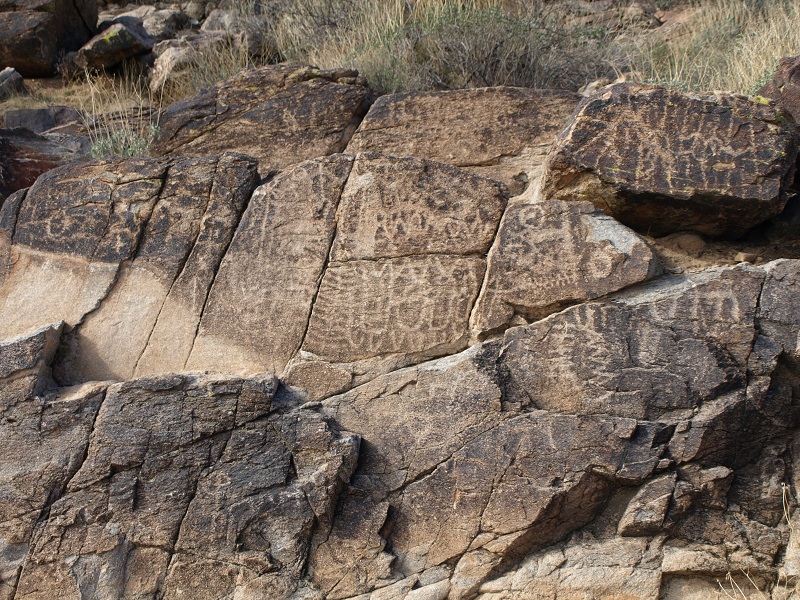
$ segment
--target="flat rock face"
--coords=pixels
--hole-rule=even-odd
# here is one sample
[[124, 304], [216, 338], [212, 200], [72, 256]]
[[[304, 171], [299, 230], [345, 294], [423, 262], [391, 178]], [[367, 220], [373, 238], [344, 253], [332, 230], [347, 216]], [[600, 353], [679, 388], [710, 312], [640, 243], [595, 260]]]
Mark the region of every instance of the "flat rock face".
[[508, 208], [501, 224], [496, 241], [489, 254], [485, 284], [471, 317], [471, 333], [479, 338], [507, 327], [514, 319], [537, 320], [570, 304], [589, 300], [648, 279], [659, 271], [658, 261], [640, 237], [588, 203], [553, 201], [545, 201], [540, 203], [515, 205]]
[[794, 124], [773, 105], [731, 95], [702, 96], [686, 95], [662, 88], [626, 83], [605, 88], [582, 102], [548, 156], [539, 193], [542, 198], [590, 201], [623, 223], [643, 233], [657, 235], [688, 229], [711, 235], [740, 236], [758, 224], [780, 213], [786, 203], [788, 187], [793, 179], [800, 137]]
[[13, 0], [0, 6], [0, 17], [4, 24], [0, 32], [0, 65], [14, 68], [25, 77], [39, 77], [53, 75], [58, 60], [63, 53], [76, 50], [95, 33], [98, 13], [96, 0]]
[[343, 151], [369, 105], [372, 91], [354, 71], [321, 71], [308, 67], [270, 66], [241, 73], [226, 81], [201, 91], [196, 97], [170, 105], [160, 118], [160, 136], [151, 150], [156, 154], [214, 154], [230, 150], [245, 153], [258, 159], [262, 175], [304, 160]]
[[579, 101], [579, 95], [563, 91], [500, 87], [492, 88], [401, 94], [380, 97], [370, 109], [347, 148], [350, 153], [368, 151], [401, 156], [418, 156], [467, 168], [488, 177], [497, 179], [508, 185], [512, 195], [517, 195], [539, 176], [541, 164], [550, 146], [569, 118]]
[[[461, 354], [388, 374], [322, 403], [323, 412], [362, 437], [360, 465], [339, 507], [330, 536], [311, 553], [312, 580], [327, 598], [349, 598], [387, 584], [421, 591], [437, 582], [448, 598], [531, 598], [625, 592], [629, 598], [658, 598], [662, 592], [718, 577], [747, 563], [756, 581], [771, 577], [774, 557], [786, 540], [779, 480], [787, 464], [773, 461], [793, 438], [798, 416], [783, 363], [797, 352], [784, 345], [797, 331], [797, 319], [771, 309], [797, 293], [798, 261], [783, 261], [763, 268], [741, 267], [655, 281], [618, 297], [574, 307], [529, 326], [508, 329], [503, 342], [486, 342]], [[774, 478], [757, 492], [751, 484], [771, 470]], [[628, 312], [629, 326], [609, 322], [607, 316]], [[618, 350], [632, 365], [615, 364], [609, 353]], [[622, 343], [607, 339], [610, 331], [628, 340]], [[732, 540], [749, 551], [739, 552], [729, 545]], [[546, 355], [548, 347], [559, 348], [558, 356]], [[669, 374], [660, 371], [661, 365], [674, 365]]]
[[800, 56], [792, 56], [782, 58], [778, 69], [770, 82], [759, 90], [758, 94], [773, 100], [794, 117], [795, 121], [800, 120]]

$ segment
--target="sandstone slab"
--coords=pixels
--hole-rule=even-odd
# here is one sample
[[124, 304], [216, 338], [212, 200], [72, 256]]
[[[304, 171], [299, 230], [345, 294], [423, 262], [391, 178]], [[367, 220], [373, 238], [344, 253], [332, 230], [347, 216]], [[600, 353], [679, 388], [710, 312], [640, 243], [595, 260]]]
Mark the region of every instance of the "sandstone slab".
[[567, 122], [580, 99], [576, 94], [552, 90], [536, 90], [521, 88], [497, 87], [477, 89], [397, 94], [379, 97], [370, 109], [346, 150], [352, 153], [371, 151], [398, 156], [417, 156], [466, 168], [504, 182], [516, 196], [538, 177], [541, 164], [557, 134]]
[[280, 65], [246, 71], [201, 92], [193, 98], [177, 102], [166, 109], [160, 119], [160, 136], [151, 149], [157, 154], [214, 154], [229, 150], [245, 153], [258, 159], [263, 175], [301, 161], [343, 151], [371, 101], [371, 90], [355, 71], [321, 71], [308, 67], [295, 67]]
[[795, 127], [777, 107], [744, 97], [728, 95], [686, 95], [659, 87], [625, 83], [604, 89], [583, 101], [549, 154], [539, 192], [542, 198], [590, 201], [621, 222], [641, 232], [656, 235], [688, 229], [711, 235], [741, 236], [756, 225], [780, 213], [786, 202], [788, 188], [793, 180], [800, 137]]
[[85, 317], [64, 342], [69, 348], [59, 366], [59, 377], [67, 381], [128, 379], [137, 374], [184, 370], [193, 346], [199, 321], [217, 269], [256, 182], [255, 163], [243, 155], [228, 154], [221, 156], [171, 161], [164, 165], [168, 170], [136, 242], [135, 254], [116, 271], [113, 285], [97, 307]]
[[[526, 327], [512, 328], [506, 332], [503, 358], [511, 374], [507, 390], [513, 401], [543, 409], [573, 414], [613, 414], [630, 418], [657, 418], [672, 411], [696, 408], [735, 389], [742, 390], [754, 341], [754, 319], [764, 275], [758, 270], [744, 268], [709, 272], [694, 276], [665, 278], [647, 291], [620, 295], [605, 302], [589, 303], [571, 308]], [[571, 342], [581, 339], [579, 347]]]
[[302, 163], [286, 171], [255, 191], [216, 277], [187, 366], [237, 372], [256, 372], [267, 370], [280, 373], [302, 343], [313, 301], [328, 257], [336, 226], [336, 212], [342, 190], [352, 166], [352, 157], [338, 155]]

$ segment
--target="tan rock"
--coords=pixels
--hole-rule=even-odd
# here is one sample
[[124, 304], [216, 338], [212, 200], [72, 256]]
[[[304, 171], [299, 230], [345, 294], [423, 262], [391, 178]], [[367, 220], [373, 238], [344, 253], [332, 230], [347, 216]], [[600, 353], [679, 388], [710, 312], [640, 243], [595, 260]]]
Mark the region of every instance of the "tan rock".
[[471, 333], [476, 339], [507, 327], [517, 313], [528, 321], [537, 320], [570, 304], [596, 298], [650, 278], [659, 272], [658, 262], [643, 240], [634, 233], [588, 204], [547, 201], [539, 203], [514, 205], [507, 210], [488, 258], [487, 276], [471, 318]]
[[262, 176], [301, 161], [340, 152], [344, 149], [368, 107], [372, 93], [364, 80], [357, 77], [357, 72], [344, 70], [322, 71], [309, 67], [276, 65], [243, 72], [221, 83], [203, 90], [195, 97], [177, 102], [167, 108], [159, 118], [160, 135], [151, 150], [156, 154], [210, 155], [230, 151], [242, 152], [258, 159]]
[[331, 263], [425, 255], [479, 256], [485, 254], [491, 245], [506, 204], [507, 194], [504, 187], [489, 179], [446, 165], [413, 158], [397, 158], [373, 154], [362, 154], [357, 157], [341, 199], [340, 222], [331, 254]]
[[371, 108], [346, 150], [352, 153], [370, 151], [399, 156], [418, 156], [467, 168], [506, 183], [514, 195], [519, 194], [538, 177], [540, 168], [547, 151], [577, 105], [579, 97], [571, 92], [504, 87], [401, 94], [380, 97]]
[[183, 370], [190, 353], [203, 306], [217, 267], [232, 235], [234, 227], [255, 184], [255, 164], [250, 158], [228, 154], [222, 157], [180, 159], [169, 164], [170, 168], [139, 241], [135, 258], [121, 267], [107, 298], [83, 320], [67, 340], [70, 349], [59, 370], [59, 377], [68, 381], [128, 379], [136, 374]]
[[240, 223], [236, 234], [216, 276], [186, 368], [252, 373], [268, 370], [279, 374], [299, 348], [305, 334], [311, 309], [329, 253], [336, 227], [336, 210], [342, 190], [352, 165], [352, 157], [339, 155], [306, 162], [288, 170], [256, 190]]
[[[27, 193], [22, 193], [4, 203], [2, 211], [2, 262], [0, 290], [0, 313], [7, 318], [0, 319], [0, 338], [10, 338], [53, 322], [64, 321], [71, 327], [80, 322], [86, 314], [94, 310], [110, 290], [121, 262], [131, 258], [161, 189], [166, 164], [156, 161], [131, 160], [122, 165], [98, 163], [57, 169], [44, 174]], [[88, 180], [94, 181], [92, 186], [85, 185]]]

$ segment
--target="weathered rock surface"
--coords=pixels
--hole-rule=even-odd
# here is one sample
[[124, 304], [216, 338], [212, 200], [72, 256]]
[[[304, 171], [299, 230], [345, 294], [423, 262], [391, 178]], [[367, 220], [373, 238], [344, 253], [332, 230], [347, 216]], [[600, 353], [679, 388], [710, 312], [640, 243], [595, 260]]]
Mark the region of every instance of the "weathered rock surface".
[[144, 5], [125, 12], [105, 21], [101, 21], [98, 27], [101, 31], [115, 23], [122, 23], [134, 30], [139, 29], [147, 36], [156, 40], [164, 40], [172, 38], [183, 28], [189, 24], [189, 17], [181, 11], [173, 8], [159, 9], [154, 6]]
[[154, 64], [150, 72], [150, 79], [149, 86], [152, 93], [168, 97], [174, 94], [179, 94], [182, 87], [190, 85], [190, 68], [202, 53], [213, 52], [221, 52], [225, 47], [227, 40], [225, 35], [217, 33], [207, 33], [201, 34], [185, 34], [175, 38], [156, 43], [153, 47]]
[[258, 159], [262, 176], [305, 159], [342, 152], [369, 106], [372, 92], [357, 72], [347, 70], [321, 71], [308, 67], [295, 67], [280, 65], [247, 71], [202, 91], [193, 98], [175, 103], [166, 109], [160, 120], [160, 136], [153, 146], [153, 152], [160, 154], [213, 154], [229, 150], [245, 153]]
[[335, 431], [314, 411], [275, 411], [271, 403], [278, 384], [273, 376], [244, 379], [216, 376], [166, 375], [114, 385], [93, 384], [32, 395], [31, 388], [43, 383], [59, 330], [51, 328], [0, 347], [3, 405], [0, 442], [5, 455], [0, 486], [3, 518], [0, 527], [0, 592], [3, 598], [78, 598], [87, 594], [99, 598], [185, 597], [202, 598], [262, 597], [289, 598], [301, 580], [312, 533], [328, 529], [338, 494], [355, 469], [359, 438]]
[[792, 56], [782, 58], [778, 69], [771, 80], [759, 90], [758, 94], [773, 100], [794, 117], [795, 121], [800, 121], [800, 56]]
[[39, 77], [53, 74], [58, 60], [64, 52], [76, 50], [94, 34], [98, 16], [96, 0], [11, 0], [0, 5], [0, 18], [4, 23], [0, 31], [0, 66], [14, 68], [25, 77]]
[[[92, 262], [104, 262], [107, 270], [113, 274], [113, 285], [102, 292], [89, 312], [70, 322], [81, 324], [66, 340], [69, 350], [61, 368], [60, 376], [67, 380], [128, 379], [139, 373], [183, 370], [192, 348], [199, 320], [217, 269], [256, 181], [254, 161], [241, 155], [228, 154], [218, 157], [148, 161], [149, 179], [108, 186], [112, 206], [105, 205], [102, 209], [118, 211], [126, 226], [120, 234], [120, 244], [125, 250], [103, 258], [93, 255]], [[35, 203], [34, 187], [26, 200], [26, 206]]]
[[497, 179], [508, 185], [513, 195], [519, 194], [533, 181], [538, 178], [542, 162], [556, 136], [567, 122], [580, 99], [576, 94], [558, 91], [500, 87], [490, 88], [390, 95], [381, 97], [373, 104], [347, 148], [350, 153], [368, 151], [400, 156], [418, 156], [471, 169], [483, 175]]
[[11, 67], [5, 67], [0, 73], [0, 101], [3, 101], [15, 95], [24, 95], [28, 93], [22, 77], [16, 70]]
[[588, 203], [551, 201], [532, 204], [522, 204], [509, 207], [500, 226], [496, 241], [489, 254], [485, 284], [471, 317], [472, 335], [479, 338], [507, 327], [515, 317], [529, 321], [537, 320], [568, 305], [596, 298], [650, 278], [659, 271], [658, 261], [641, 238]]
[[67, 138], [45, 137], [23, 128], [0, 128], [0, 197], [9, 195], [18, 190], [31, 186], [41, 174], [57, 167], [82, 160], [86, 157], [88, 149], [77, 140]]
[[641, 232], [656, 235], [689, 229], [712, 235], [739, 236], [782, 211], [794, 174], [800, 136], [794, 124], [775, 105], [763, 104], [748, 98], [721, 94], [714, 96], [686, 95], [662, 88], [626, 83], [602, 89], [598, 94], [584, 100], [550, 152], [539, 191], [542, 198], [591, 201], [611, 216]]
[[45, 108], [19, 109], [7, 110], [2, 116], [3, 127], [10, 129], [17, 128], [24, 128], [35, 133], [41, 134], [53, 129], [68, 126], [78, 127], [83, 125], [84, 117], [81, 112], [73, 108], [65, 106], [50, 106]]
[[[675, 261], [662, 241], [643, 238], [587, 202], [510, 196], [507, 185], [469, 170], [419, 157], [395, 157], [369, 152], [317, 156], [274, 171], [289, 146], [271, 163], [232, 153], [93, 163], [55, 168], [3, 201], [0, 218], [0, 599], [119, 598], [438, 600], [576, 598], [671, 600], [712, 597], [729, 573], [745, 593], [783, 598], [777, 578], [800, 576], [796, 500], [800, 422], [800, 260], [763, 262], [756, 253], [734, 267]], [[685, 249], [735, 245], [684, 232], [670, 241]], [[274, 98], [299, 87], [364, 86], [321, 78], [286, 84]], [[742, 109], [734, 98], [717, 115]], [[765, 153], [775, 130], [765, 126]]]
[[224, 33], [229, 43], [235, 46], [240, 45], [247, 55], [253, 57], [268, 56], [276, 52], [271, 46], [269, 39], [270, 19], [268, 15], [254, 14], [245, 16], [233, 11], [216, 9], [209, 13], [203, 23], [200, 31], [209, 32]]
[[[360, 464], [328, 538], [311, 553], [312, 580], [328, 598], [346, 598], [400, 581], [421, 591], [431, 570], [445, 569], [448, 598], [501, 598], [584, 597], [620, 593], [632, 598], [682, 597], [674, 590], [745, 568], [759, 582], [775, 576], [774, 560], [786, 542], [780, 482], [787, 472], [785, 462], [775, 458], [787, 449], [798, 424], [795, 379], [780, 365], [796, 354], [797, 319], [773, 309], [795, 295], [800, 262], [784, 260], [761, 269], [741, 267], [653, 282], [619, 297], [574, 307], [527, 327], [509, 329], [502, 344], [488, 342], [461, 354], [383, 376], [322, 403], [323, 412], [362, 437]], [[606, 320], [621, 309], [631, 312], [632, 330]], [[575, 364], [596, 369], [599, 384], [584, 384]], [[609, 362], [609, 351], [618, 349], [637, 364], [630, 367]], [[628, 341], [620, 344], [605, 337], [614, 330]], [[661, 365], [675, 365], [675, 375], [658, 373]], [[547, 347], [561, 348], [561, 356], [545, 357]], [[550, 400], [556, 398], [586, 398], [582, 403]], [[575, 316], [576, 329], [565, 325]], [[764, 487], [752, 486], [762, 476]]]
[[79, 49], [74, 61], [78, 68], [91, 70], [108, 68], [120, 64], [126, 59], [145, 53], [152, 49], [154, 41], [141, 30], [118, 22], [113, 24], [95, 36]]

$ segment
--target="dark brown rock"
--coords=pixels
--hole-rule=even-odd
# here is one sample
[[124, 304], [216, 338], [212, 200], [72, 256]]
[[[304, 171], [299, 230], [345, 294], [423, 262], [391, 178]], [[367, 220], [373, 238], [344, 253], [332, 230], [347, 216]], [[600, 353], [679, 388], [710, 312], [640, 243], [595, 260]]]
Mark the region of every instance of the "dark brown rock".
[[0, 72], [0, 102], [1, 102], [15, 95], [26, 95], [28, 92], [21, 75], [16, 70], [11, 67], [7, 67]]
[[262, 175], [304, 160], [340, 152], [344, 149], [368, 107], [372, 92], [354, 71], [322, 71], [309, 67], [295, 67], [280, 65], [247, 71], [202, 91], [193, 98], [175, 103], [166, 109], [160, 119], [160, 135], [152, 149], [155, 154], [213, 154], [229, 150], [245, 153], [258, 159]]
[[0, 65], [13, 67], [22, 75], [28, 77], [39, 77], [53, 74], [58, 60], [63, 53], [76, 50], [95, 33], [97, 20], [97, 1], [92, 0], [12, 0], [0, 5], [0, 17], [4, 24], [0, 31]]
[[122, 23], [114, 23], [88, 41], [77, 53], [74, 60], [78, 68], [92, 70], [109, 68], [119, 64], [126, 59], [145, 53], [152, 49], [154, 40], [146, 36], [143, 31], [139, 31], [135, 28], [129, 27]]
[[57, 167], [82, 160], [86, 158], [86, 152], [81, 150], [81, 146], [72, 144], [68, 140], [62, 141], [52, 138], [44, 137], [22, 128], [0, 129], [0, 196], [8, 195], [17, 190], [31, 186], [41, 174]]
[[772, 99], [794, 117], [795, 121], [800, 120], [800, 56], [789, 56], [781, 59], [778, 69], [771, 80], [758, 91], [759, 95]]
[[509, 186], [513, 195], [519, 194], [533, 181], [538, 178], [541, 165], [550, 146], [570, 117], [580, 98], [571, 92], [504, 87], [400, 94], [379, 97], [370, 109], [347, 148], [350, 153], [368, 151], [400, 156], [416, 156], [467, 168], [488, 177], [496, 178]]
[[24, 128], [35, 133], [40, 134], [55, 128], [62, 128], [66, 126], [82, 126], [85, 118], [81, 112], [71, 107], [63, 106], [49, 106], [44, 108], [20, 109], [8, 110], [2, 115], [3, 126], [10, 129], [17, 128]]
[[608, 87], [583, 101], [547, 158], [540, 194], [545, 199], [588, 200], [623, 223], [643, 233], [658, 235], [688, 229], [711, 235], [739, 236], [782, 211], [794, 174], [800, 136], [792, 120], [776, 106], [740, 96], [683, 94], [662, 88], [626, 83]]
[[[329, 528], [336, 497], [356, 465], [358, 438], [334, 431], [317, 414], [308, 411], [274, 412], [271, 403], [278, 382], [271, 376], [243, 380], [218, 376], [190, 377], [166, 375], [108, 387], [95, 385], [38, 398], [21, 397], [3, 412], [1, 444], [6, 452], [0, 486], [3, 508], [10, 511], [0, 526], [4, 595], [9, 592], [17, 598], [71, 597], [92, 589], [97, 597], [181, 597], [188, 589], [195, 598], [221, 598], [244, 592], [274, 598], [289, 598], [299, 585], [313, 531]], [[12, 400], [6, 387], [3, 402]], [[31, 462], [31, 455], [47, 458]]]

